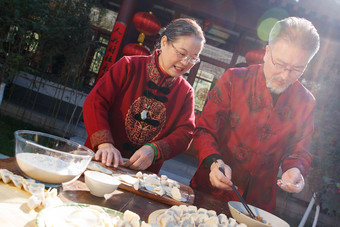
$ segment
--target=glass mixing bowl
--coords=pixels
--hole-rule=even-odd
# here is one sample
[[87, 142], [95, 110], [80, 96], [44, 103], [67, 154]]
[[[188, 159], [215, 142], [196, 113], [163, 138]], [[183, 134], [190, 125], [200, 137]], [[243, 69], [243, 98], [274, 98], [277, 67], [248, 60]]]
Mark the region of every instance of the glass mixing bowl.
[[95, 153], [91, 149], [72, 141], [56, 136], [40, 132], [25, 130], [19, 130], [14, 132], [15, 138], [15, 154], [18, 165], [22, 172], [29, 177], [44, 183], [55, 184], [68, 183], [77, 179], [85, 170]]

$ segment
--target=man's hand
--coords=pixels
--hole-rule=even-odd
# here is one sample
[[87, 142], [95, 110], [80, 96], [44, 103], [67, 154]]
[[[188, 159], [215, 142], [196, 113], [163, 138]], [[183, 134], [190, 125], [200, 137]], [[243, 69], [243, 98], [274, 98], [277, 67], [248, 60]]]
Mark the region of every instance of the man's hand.
[[212, 185], [213, 186], [219, 189], [228, 190], [232, 190], [231, 186], [232, 186], [233, 183], [231, 181], [232, 172], [231, 168], [227, 165], [220, 159], [216, 162], [218, 162], [220, 166], [224, 169], [225, 175], [220, 171], [218, 165], [215, 163], [212, 164], [210, 168], [210, 170], [211, 170], [209, 175], [210, 181]]
[[113, 167], [116, 168], [117, 168], [119, 164], [123, 164], [123, 160], [120, 151], [114, 147], [111, 143], [103, 143], [98, 146], [98, 149], [95, 155], [95, 160], [101, 160], [105, 165], [110, 166], [112, 163], [113, 161]]
[[148, 145], [144, 145], [133, 154], [127, 163], [125, 163], [125, 166], [136, 170], [144, 170], [148, 168], [152, 163], [155, 155], [154, 151], [152, 147]]
[[277, 185], [282, 189], [285, 191], [292, 193], [297, 193], [301, 192], [304, 187], [305, 183], [304, 184], [304, 179], [299, 169], [294, 167], [289, 169], [282, 174], [282, 178], [277, 181]]

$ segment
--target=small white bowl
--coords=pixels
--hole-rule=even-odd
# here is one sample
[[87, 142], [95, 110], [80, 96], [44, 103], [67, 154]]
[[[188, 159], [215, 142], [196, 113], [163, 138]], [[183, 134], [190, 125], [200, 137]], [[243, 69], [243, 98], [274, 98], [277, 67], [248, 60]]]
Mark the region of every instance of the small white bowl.
[[85, 182], [90, 191], [91, 194], [98, 197], [104, 197], [105, 194], [108, 194], [114, 192], [118, 187], [121, 183], [118, 179], [107, 174], [102, 173], [100, 172], [87, 170], [84, 174], [85, 176]]
[[238, 223], [243, 223], [247, 225], [247, 226], [256, 227], [270, 227], [274, 226], [285, 227], [289, 227], [290, 225], [286, 222], [278, 217], [268, 212], [261, 209], [248, 204], [248, 205], [254, 214], [255, 216], [259, 216], [263, 218], [264, 223], [263, 223], [252, 218], [246, 215], [248, 213], [241, 202], [235, 201], [231, 201], [229, 202], [228, 203], [229, 209], [232, 216]]

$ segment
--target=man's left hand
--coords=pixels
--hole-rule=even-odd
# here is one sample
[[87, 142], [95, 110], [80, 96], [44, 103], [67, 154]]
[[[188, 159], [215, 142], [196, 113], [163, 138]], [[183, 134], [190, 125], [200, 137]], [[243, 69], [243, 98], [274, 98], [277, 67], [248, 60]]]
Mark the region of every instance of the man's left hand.
[[148, 145], [144, 145], [134, 153], [131, 157], [128, 162], [126, 162], [124, 166], [125, 166], [132, 169], [139, 170], [144, 170], [146, 169], [152, 164], [154, 156], [154, 151], [152, 147]]
[[292, 193], [297, 193], [301, 192], [304, 187], [305, 183], [304, 184], [304, 179], [299, 169], [294, 167], [289, 169], [283, 173], [281, 179], [278, 180], [277, 183], [279, 187], [285, 191]]

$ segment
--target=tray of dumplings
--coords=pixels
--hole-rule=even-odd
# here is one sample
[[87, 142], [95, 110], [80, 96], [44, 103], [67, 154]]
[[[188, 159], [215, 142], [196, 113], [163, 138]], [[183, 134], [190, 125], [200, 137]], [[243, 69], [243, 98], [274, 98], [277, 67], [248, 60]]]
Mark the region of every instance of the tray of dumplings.
[[119, 178], [122, 183], [118, 186], [120, 188], [134, 193], [157, 201], [165, 204], [172, 205], [193, 204], [194, 200], [194, 192], [192, 188], [167, 177], [166, 175], [159, 175], [146, 171], [138, 171], [127, 168], [123, 166], [119, 166], [118, 168], [114, 168], [106, 166], [99, 162], [95, 161], [91, 161], [87, 168], [93, 170], [105, 173]]
[[204, 208], [198, 208], [192, 205], [175, 205], [167, 209], [163, 209], [157, 210], [153, 212], [149, 215], [148, 222], [151, 226], [163, 227], [174, 226], [189, 226], [196, 227], [194, 226], [215, 227], [248, 227], [243, 223], [237, 223], [235, 219], [231, 217], [228, 218], [224, 213], [217, 214], [215, 210], [208, 210]]

